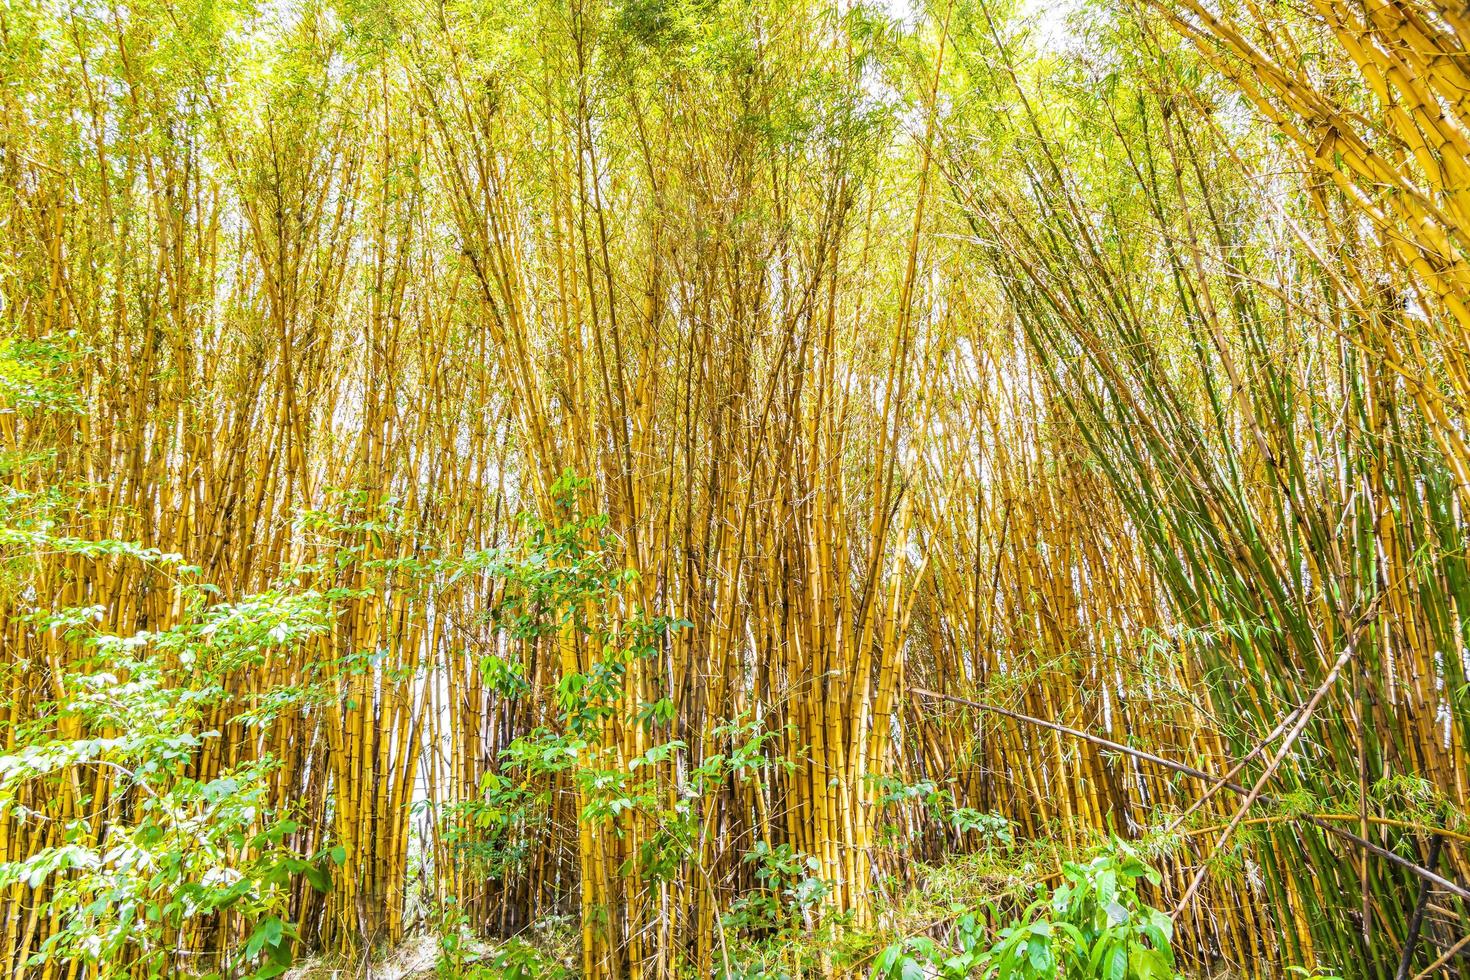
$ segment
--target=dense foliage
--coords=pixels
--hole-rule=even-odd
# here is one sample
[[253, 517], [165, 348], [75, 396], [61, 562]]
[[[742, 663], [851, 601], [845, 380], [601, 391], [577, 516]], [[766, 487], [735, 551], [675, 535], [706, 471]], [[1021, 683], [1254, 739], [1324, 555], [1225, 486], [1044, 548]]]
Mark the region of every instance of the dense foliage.
[[998, 0], [881, 5], [790, 0], [15, 1], [0, 7], [0, 967], [11, 978], [275, 976], [303, 960], [353, 970], [428, 936], [439, 977], [1167, 977], [1175, 975], [1406, 977], [1452, 971], [1466, 944], [1470, 675], [1470, 305], [1470, 19], [1448, 0], [1260, 4], [1238, 0], [1079, 0], [1071, 14]]

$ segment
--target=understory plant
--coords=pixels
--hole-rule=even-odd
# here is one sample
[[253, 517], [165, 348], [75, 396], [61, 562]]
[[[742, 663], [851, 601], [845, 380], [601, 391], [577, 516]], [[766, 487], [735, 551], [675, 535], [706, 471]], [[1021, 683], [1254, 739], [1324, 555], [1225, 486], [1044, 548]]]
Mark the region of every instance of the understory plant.
[[[555, 717], [511, 739], [479, 781], [479, 795], [440, 807], [440, 829], [454, 856], [486, 879], [499, 880], [522, 873], [536, 836], [550, 825], [556, 794], [571, 790], [577, 799], [576, 820], [600, 836], [636, 835], [639, 845], [616, 872], [638, 889], [688, 879], [715, 888], [706, 860], [718, 844], [710, 815], [723, 789], [733, 783], [765, 782], [794, 765], [778, 748], [789, 732], [745, 715], [712, 725], [707, 749], [697, 758], [687, 743], [673, 735], [678, 706], [657, 682], [649, 684], [649, 666], [689, 621], [649, 614], [624, 600], [637, 573], [610, 567], [605, 516], [569, 517], [586, 483], [566, 474], [552, 490], [566, 510], [555, 525], [527, 515], [517, 545], [475, 558], [475, 568], [496, 582], [498, 598], [489, 618], [505, 645], [479, 662], [486, 687], [512, 703], [533, 693], [522, 663], [509, 652], [540, 642], [574, 643], [597, 652], [584, 669], [564, 673], [554, 682]], [[722, 977], [790, 976], [793, 951], [811, 936], [836, 928], [839, 919], [825, 907], [832, 886], [818, 872], [818, 861], [784, 842], [758, 840], [745, 849], [742, 862], [755, 886], [721, 903], [715, 921]], [[496, 976], [541, 975], [524, 972], [533, 947], [510, 942], [474, 960], [476, 969], [494, 969]], [[643, 751], [631, 754], [619, 733], [641, 730]]]
[[[186, 581], [195, 573], [179, 557], [123, 542], [54, 538], [36, 531], [9, 534], [5, 542], [112, 560], [145, 561], [176, 584], [186, 615], [168, 629], [112, 636], [98, 626], [108, 615], [103, 606], [35, 612], [30, 616], [39, 644], [50, 634], [77, 654], [56, 680], [58, 694], [38, 715], [14, 727], [14, 748], [0, 758], [0, 812], [16, 827], [35, 821], [50, 825], [48, 845], [0, 866], [0, 890], [23, 884], [36, 896], [37, 914], [54, 915], [58, 924], [28, 959], [32, 967], [48, 961], [79, 964], [91, 977], [272, 977], [286, 971], [297, 936], [290, 909], [298, 881], [325, 892], [330, 885], [330, 864], [344, 860], [340, 847], [304, 854], [293, 844], [300, 826], [272, 795], [273, 758], [268, 752], [202, 776], [200, 762], [208, 744], [221, 736], [209, 723], [220, 718], [246, 732], [267, 730], [280, 713], [311, 697], [307, 689], [239, 695], [231, 679], [328, 627], [330, 597], [311, 592], [273, 591], [230, 603], [216, 602], [213, 588]], [[105, 800], [77, 794], [71, 818], [63, 820], [34, 804], [85, 784], [100, 786]], [[79, 773], [100, 771], [108, 778], [95, 782], [78, 780]], [[238, 942], [209, 949], [223, 935], [239, 936]]]
[[988, 946], [984, 944], [984, 919], [971, 909], [955, 916], [946, 945], [926, 936], [908, 937], [885, 948], [874, 961], [874, 976], [894, 980], [912, 980], [936, 976], [948, 980], [962, 980], [975, 974], [996, 980], [1165, 980], [1175, 977], [1171, 921], [1167, 915], [1145, 904], [1138, 895], [1138, 882], [1145, 880], [1158, 885], [1159, 877], [1129, 844], [1115, 837], [1105, 849], [1086, 863], [1065, 862], [1062, 869], [1063, 884], [1053, 890], [1037, 884], [1035, 897], [1016, 918], [998, 930]]

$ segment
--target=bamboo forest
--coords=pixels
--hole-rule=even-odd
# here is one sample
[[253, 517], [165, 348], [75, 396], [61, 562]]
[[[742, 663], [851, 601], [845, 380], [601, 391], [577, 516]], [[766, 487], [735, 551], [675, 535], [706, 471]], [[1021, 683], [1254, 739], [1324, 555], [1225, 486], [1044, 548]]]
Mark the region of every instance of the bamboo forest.
[[570, 980], [1271, 980], [1470, 979], [1470, 6], [1444, 0], [0, 0], [0, 980]]

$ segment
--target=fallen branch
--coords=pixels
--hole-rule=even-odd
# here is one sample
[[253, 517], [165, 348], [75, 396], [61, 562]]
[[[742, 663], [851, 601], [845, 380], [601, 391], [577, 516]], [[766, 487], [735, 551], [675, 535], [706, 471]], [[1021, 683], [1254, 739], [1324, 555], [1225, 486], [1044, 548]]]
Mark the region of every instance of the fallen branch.
[[[1084, 740], [1104, 748], [1157, 764], [1173, 771], [1212, 783], [1218, 781], [1219, 777], [1194, 767], [1059, 724], [991, 705], [920, 688], [910, 687], [911, 694], [960, 704], [997, 714]], [[1470, 890], [1364, 838], [1310, 815], [1302, 815], [1302, 820], [1389, 861], [1463, 899], [1470, 900]], [[1223, 787], [1239, 795], [1248, 795], [1250, 790], [1233, 782], [1224, 782]], [[1275, 798], [1262, 793], [1257, 799], [1271, 806], [1280, 802]]]
[[1415, 976], [1413, 980], [1426, 980], [1470, 944], [1470, 934], [1459, 940], [1426, 969]]
[[1264, 789], [1286, 758], [1292, 747], [1305, 730], [1316, 710], [1332, 687], [1343, 669], [1353, 657], [1357, 648], [1357, 632], [1355, 631], [1323, 681], [1302, 710], [1298, 719], [1265, 769], [1246, 795], [1224, 831], [1214, 842], [1170, 916], [1177, 919], [1197, 892], [1208, 873], [1210, 861], [1219, 853], [1256, 801], [1261, 798]]

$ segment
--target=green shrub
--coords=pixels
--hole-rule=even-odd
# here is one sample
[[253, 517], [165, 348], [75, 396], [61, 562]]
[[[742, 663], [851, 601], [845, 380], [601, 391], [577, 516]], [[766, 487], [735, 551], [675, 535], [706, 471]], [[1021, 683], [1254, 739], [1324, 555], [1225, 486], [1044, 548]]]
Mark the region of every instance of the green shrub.
[[937, 975], [942, 980], [961, 980], [979, 969], [984, 977], [1001, 980], [1159, 980], [1175, 977], [1171, 919], [1138, 899], [1138, 881], [1145, 879], [1157, 885], [1159, 878], [1127, 843], [1114, 838], [1109, 848], [1086, 864], [1066, 863], [1063, 868], [1064, 884], [1052, 892], [1038, 885], [1039, 894], [1018, 918], [1000, 930], [988, 950], [981, 947], [979, 919], [973, 911], [957, 917], [952, 930], [954, 948], [947, 949], [928, 937], [912, 937], [890, 945], [875, 959], [875, 976], [892, 980], [916, 980]]
[[[0, 890], [19, 882], [38, 890], [40, 911], [56, 915], [59, 925], [29, 962], [79, 962], [96, 978], [173, 975], [179, 956], [225, 915], [241, 928], [239, 945], [221, 952], [214, 975], [269, 977], [283, 973], [291, 959], [295, 931], [288, 914], [293, 882], [302, 878], [323, 891], [330, 885], [329, 864], [345, 859], [340, 847], [303, 855], [289, 844], [299, 825], [271, 801], [270, 775], [275, 763], [267, 754], [206, 779], [197, 778], [195, 764], [205, 743], [220, 736], [204, 724], [221, 707], [230, 722], [257, 729], [310, 691], [275, 692], [248, 700], [231, 695], [230, 674], [259, 667], [273, 654], [328, 627], [329, 599], [316, 593], [269, 592], [231, 603], [211, 603], [213, 589], [182, 585], [189, 612], [171, 629], [113, 637], [93, 627], [106, 611], [99, 607], [35, 614], [35, 628], [59, 632], [82, 652], [75, 669], [61, 678], [61, 694], [17, 730], [16, 749], [0, 758], [0, 809], [19, 822], [54, 819], [25, 805], [36, 794], [72, 781], [78, 772], [101, 769], [111, 774], [110, 800], [95, 819], [77, 817], [59, 829], [58, 842], [0, 867]], [[185, 578], [190, 574], [176, 556], [147, 553], [124, 543], [52, 539], [52, 548], [147, 560]]]

